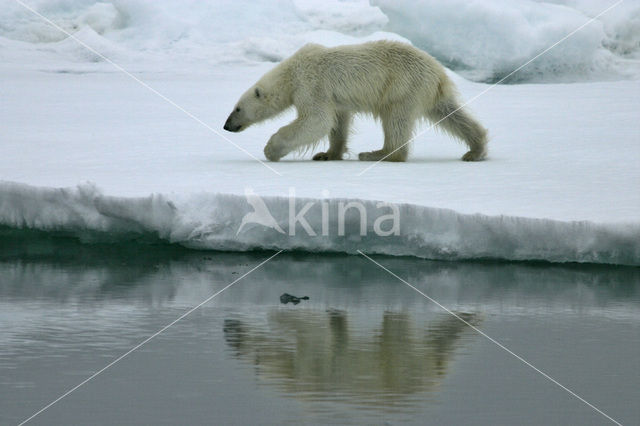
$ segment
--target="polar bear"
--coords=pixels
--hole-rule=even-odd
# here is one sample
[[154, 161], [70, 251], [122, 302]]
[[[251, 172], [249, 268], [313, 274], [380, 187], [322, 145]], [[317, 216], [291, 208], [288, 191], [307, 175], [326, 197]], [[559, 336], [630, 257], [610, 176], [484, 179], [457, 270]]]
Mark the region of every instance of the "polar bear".
[[406, 161], [415, 124], [418, 119], [426, 118], [466, 144], [470, 150], [461, 158], [465, 161], [476, 161], [484, 159], [487, 153], [487, 132], [458, 102], [455, 88], [441, 64], [430, 55], [405, 43], [389, 41], [375, 41], [357, 45], [347, 45], [330, 48], [315, 44], [308, 44], [269, 71], [254, 85], [243, 94], [225, 123], [224, 130], [239, 132], [253, 124], [273, 117], [292, 106], [297, 109], [297, 118], [291, 123], [281, 128], [270, 138], [263, 152], [268, 160], [277, 161], [292, 151], [308, 148], [329, 134], [329, 150], [314, 155], [313, 160], [341, 160], [346, 150], [351, 120], [355, 113], [369, 113], [381, 120], [384, 132], [384, 143], [382, 149], [360, 153], [358, 159], [366, 161]]

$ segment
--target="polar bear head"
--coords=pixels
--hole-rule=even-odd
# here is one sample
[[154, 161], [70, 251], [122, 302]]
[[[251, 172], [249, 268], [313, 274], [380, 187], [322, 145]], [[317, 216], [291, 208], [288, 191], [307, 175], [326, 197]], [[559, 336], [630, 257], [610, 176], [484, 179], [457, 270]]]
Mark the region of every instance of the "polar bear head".
[[273, 117], [282, 111], [286, 107], [281, 104], [278, 94], [272, 93], [259, 83], [245, 92], [235, 106], [233, 111], [229, 116], [224, 126], [225, 130], [233, 132], [239, 132], [245, 129], [251, 125]]

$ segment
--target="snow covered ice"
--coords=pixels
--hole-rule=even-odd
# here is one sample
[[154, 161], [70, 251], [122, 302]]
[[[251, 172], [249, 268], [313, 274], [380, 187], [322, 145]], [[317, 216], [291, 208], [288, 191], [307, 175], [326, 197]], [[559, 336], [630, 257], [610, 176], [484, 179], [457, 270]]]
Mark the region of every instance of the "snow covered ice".
[[[627, 1], [614, 6], [615, 1], [563, 0], [550, 1], [506, 0], [477, 1], [455, 0], [444, 2], [436, 0], [375, 0], [372, 4], [377, 4], [390, 19], [388, 28], [408, 38], [417, 46], [431, 53], [447, 66], [476, 81], [500, 81], [517, 68], [584, 25], [580, 30], [505, 81], [522, 82], [529, 81], [546, 82], [618, 79], [622, 76], [638, 76], [640, 16], [640, 4], [635, 1]], [[587, 24], [591, 18], [596, 18], [595, 22]], [[599, 16], [608, 7], [612, 8]]]
[[[0, 123], [0, 224], [13, 231], [26, 228], [62, 232], [87, 240], [150, 237], [195, 248], [225, 250], [276, 249], [407, 255], [436, 259], [469, 259], [484, 258], [640, 265], [640, 137], [636, 120], [640, 111], [640, 3], [622, 2], [508, 80], [512, 84], [494, 86], [469, 106], [490, 132], [489, 161], [471, 164], [458, 161], [465, 148], [442, 133], [421, 127], [408, 163], [375, 164], [356, 161], [358, 152], [380, 147], [383, 138], [380, 126], [367, 116], [357, 119], [347, 162], [311, 163], [312, 152], [268, 164], [278, 175], [224, 139], [228, 139], [259, 159], [270, 135], [294, 116], [292, 112], [239, 134], [222, 133], [222, 124], [241, 93], [271, 67], [307, 42], [335, 45], [387, 38], [407, 41], [433, 54], [449, 67], [464, 100], [468, 100], [612, 4], [604, 1], [489, 1], [485, 2], [295, 1], [259, 2], [30, 1], [30, 6], [220, 133], [221, 137], [14, 1], [5, 0], [0, 10]], [[339, 202], [358, 201], [374, 216], [378, 201], [397, 203], [401, 211], [399, 236], [359, 235], [357, 217], [347, 217], [347, 235], [287, 235], [257, 225], [237, 234], [243, 216], [252, 210], [244, 196], [247, 187], [260, 196], [286, 231], [289, 218], [289, 190], [295, 188], [297, 212], [308, 201], [317, 205], [304, 217], [315, 230], [321, 229], [320, 202], [325, 199], [334, 214]], [[329, 216], [329, 228], [336, 230], [337, 217]]]

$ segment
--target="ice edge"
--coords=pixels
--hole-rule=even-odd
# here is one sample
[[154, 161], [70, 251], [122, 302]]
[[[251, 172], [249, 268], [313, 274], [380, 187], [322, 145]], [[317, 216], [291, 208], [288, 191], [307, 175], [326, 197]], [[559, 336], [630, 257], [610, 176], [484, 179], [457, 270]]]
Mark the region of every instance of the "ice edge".
[[[110, 242], [127, 241], [134, 236], [152, 235], [160, 240], [194, 249], [229, 251], [244, 251], [257, 249], [320, 252], [357, 253], [358, 249], [366, 253], [415, 257], [438, 260], [496, 259], [510, 261], [576, 262], [640, 266], [640, 223], [612, 224], [577, 221], [570, 222], [509, 216], [488, 216], [480, 214], [462, 214], [451, 210], [408, 204], [398, 204], [399, 230], [397, 235], [381, 236], [373, 232], [373, 219], [390, 211], [383, 211], [379, 201], [340, 199], [296, 199], [292, 206], [286, 197], [260, 197], [283, 232], [258, 224], [248, 224], [238, 233], [243, 217], [254, 210], [243, 195], [202, 193], [183, 197], [154, 194], [146, 197], [127, 198], [103, 195], [94, 185], [88, 184], [72, 188], [45, 188], [10, 182], [0, 182], [0, 225], [10, 229], [61, 232], [89, 243], [97, 240]], [[337, 211], [341, 202], [343, 206], [351, 201], [362, 204], [367, 218], [366, 235], [360, 235], [360, 217], [357, 210], [351, 209], [344, 217], [344, 235], [339, 235]], [[299, 213], [308, 202], [312, 206], [303, 217], [317, 235], [311, 236], [300, 223], [290, 229], [290, 211]], [[323, 223], [329, 233], [323, 236]]]

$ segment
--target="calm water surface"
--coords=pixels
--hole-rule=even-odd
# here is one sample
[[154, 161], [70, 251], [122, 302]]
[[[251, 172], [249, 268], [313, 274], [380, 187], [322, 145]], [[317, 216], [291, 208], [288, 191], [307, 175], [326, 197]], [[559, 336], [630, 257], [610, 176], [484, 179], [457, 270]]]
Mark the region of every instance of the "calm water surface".
[[[363, 257], [323, 255], [281, 254], [29, 422], [35, 425], [156, 424], [609, 424], [607, 419]], [[186, 251], [174, 248], [138, 245], [88, 246], [62, 240], [18, 241], [0, 241], [0, 423], [16, 425], [273, 254], [269, 253], [233, 254]], [[376, 256], [376, 260], [621, 423], [640, 424], [640, 269], [570, 265], [438, 262]], [[296, 305], [280, 303], [282, 293], [311, 298]]]

